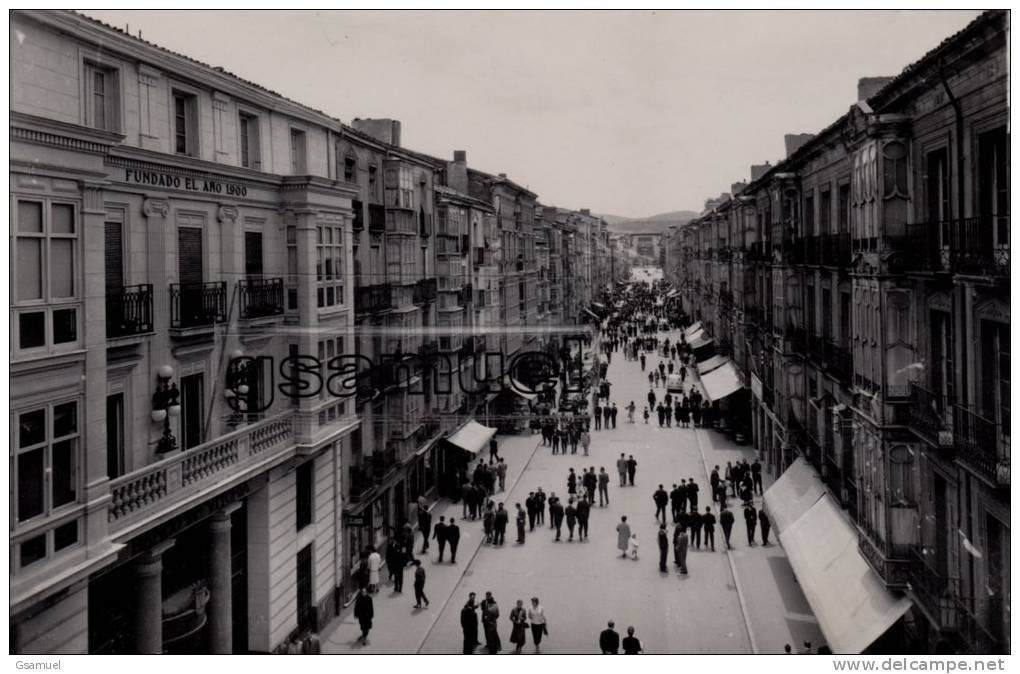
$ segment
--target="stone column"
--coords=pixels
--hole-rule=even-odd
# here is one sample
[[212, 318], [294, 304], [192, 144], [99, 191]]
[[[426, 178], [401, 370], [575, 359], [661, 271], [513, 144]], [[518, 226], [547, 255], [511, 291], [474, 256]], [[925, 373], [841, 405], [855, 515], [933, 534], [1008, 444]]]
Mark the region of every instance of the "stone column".
[[209, 576], [210, 600], [208, 608], [209, 616], [209, 653], [214, 654], [232, 654], [232, 558], [231, 535], [231, 513], [239, 508], [241, 504], [232, 504], [216, 513], [209, 522], [210, 544], [210, 561]]
[[135, 619], [135, 653], [143, 655], [163, 653], [162, 612], [162, 585], [161, 581], [162, 569], [162, 554], [175, 543], [172, 539], [161, 543], [140, 557], [135, 566], [136, 585], [135, 600], [136, 604]]

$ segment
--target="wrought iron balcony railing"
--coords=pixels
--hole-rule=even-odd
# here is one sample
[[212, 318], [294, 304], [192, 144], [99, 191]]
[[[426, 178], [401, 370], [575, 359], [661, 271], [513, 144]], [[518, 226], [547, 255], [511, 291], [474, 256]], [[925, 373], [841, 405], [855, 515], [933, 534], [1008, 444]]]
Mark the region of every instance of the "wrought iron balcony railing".
[[899, 246], [907, 254], [905, 260], [908, 271], [933, 272], [946, 272], [984, 276], [1008, 276], [1010, 261], [1009, 240], [1009, 216], [979, 216], [961, 219], [924, 222], [907, 224], [906, 236], [899, 240]]
[[153, 331], [152, 309], [153, 305], [153, 288], [151, 284], [143, 284], [107, 290], [106, 303], [106, 315], [107, 337], [112, 338], [149, 333]]
[[227, 301], [226, 282], [211, 282], [205, 283], [170, 284], [171, 328], [188, 328], [209, 326], [226, 321]]
[[940, 629], [948, 631], [956, 631], [961, 627], [960, 584], [959, 578], [950, 577], [939, 572], [932, 566], [934, 550], [913, 545], [910, 553], [907, 573], [909, 588], [931, 619], [935, 620]]
[[282, 315], [284, 311], [284, 283], [282, 278], [273, 278], [263, 279], [253, 278], [238, 281], [238, 295], [241, 319], [248, 319]]
[[966, 407], [956, 404], [954, 408], [954, 423], [953, 428], [954, 442], [960, 459], [994, 484], [1006, 487], [1010, 486], [1010, 455], [1009, 438], [996, 423], [981, 416]]

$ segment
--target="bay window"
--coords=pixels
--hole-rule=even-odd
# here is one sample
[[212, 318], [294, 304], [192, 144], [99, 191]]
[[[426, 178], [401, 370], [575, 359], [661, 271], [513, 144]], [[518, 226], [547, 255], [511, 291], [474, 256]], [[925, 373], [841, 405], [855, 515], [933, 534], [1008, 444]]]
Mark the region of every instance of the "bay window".
[[343, 228], [339, 226], [320, 225], [318, 229], [317, 250], [317, 307], [322, 308], [337, 307], [344, 305], [344, 265]]

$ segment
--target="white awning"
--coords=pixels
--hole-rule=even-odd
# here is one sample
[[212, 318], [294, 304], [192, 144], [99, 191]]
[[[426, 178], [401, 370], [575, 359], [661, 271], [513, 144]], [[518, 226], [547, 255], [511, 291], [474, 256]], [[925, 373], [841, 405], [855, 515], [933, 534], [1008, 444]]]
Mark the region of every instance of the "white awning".
[[488, 443], [496, 433], [496, 429], [485, 426], [473, 420], [468, 422], [460, 429], [451, 436], [445, 439], [449, 442], [457, 446], [472, 454], [478, 454]]
[[703, 327], [702, 323], [699, 321], [685, 329], [684, 334], [687, 341], [689, 341], [694, 338], [695, 334], [702, 331]]
[[714, 402], [734, 393], [744, 387], [739, 374], [731, 362], [727, 362], [701, 378], [701, 383], [707, 397]]
[[699, 376], [702, 376], [714, 370], [725, 363], [729, 362], [729, 358], [726, 356], [717, 354], [706, 360], [698, 363], [697, 368]]
[[810, 509], [780, 534], [780, 541], [804, 593], [809, 602], [830, 647], [835, 654], [860, 654], [889, 629], [911, 606], [911, 600], [890, 592], [859, 551], [857, 530], [842, 514], [838, 505], [829, 494], [823, 494]]
[[794, 461], [764, 493], [764, 501], [774, 527], [781, 533], [785, 531], [806, 512], [826, 493], [827, 489], [808, 462], [798, 456]]
[[694, 340], [689, 340], [688, 344], [691, 350], [696, 350], [714, 342], [713, 338], [701, 331]]

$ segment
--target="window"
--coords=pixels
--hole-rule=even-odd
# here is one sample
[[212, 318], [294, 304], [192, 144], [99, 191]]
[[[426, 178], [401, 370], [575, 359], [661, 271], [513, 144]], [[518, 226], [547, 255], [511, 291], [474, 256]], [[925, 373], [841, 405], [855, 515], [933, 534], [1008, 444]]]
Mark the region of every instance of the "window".
[[1010, 325], [986, 320], [981, 320], [982, 396], [982, 414], [1001, 428], [1002, 435], [1008, 439], [1010, 431]]
[[339, 226], [320, 225], [318, 229], [317, 252], [317, 307], [322, 308], [340, 306], [344, 304], [344, 277], [343, 262], [345, 251], [343, 245], [343, 228]]
[[198, 152], [197, 96], [175, 90], [172, 95], [173, 105], [173, 141], [175, 153], [191, 156], [196, 156]]
[[943, 415], [949, 410], [955, 399], [954, 373], [953, 362], [952, 324], [950, 312], [932, 310], [930, 314], [931, 356], [932, 368], [930, 376], [930, 381], [939, 411]]
[[414, 198], [413, 177], [410, 169], [401, 168], [399, 172], [399, 207], [407, 209], [414, 209]]
[[125, 429], [124, 404], [124, 393], [117, 393], [107, 396], [106, 409], [107, 450], [107, 475], [111, 480], [124, 474], [124, 433]]
[[890, 467], [889, 488], [890, 502], [895, 505], [912, 505], [915, 501], [915, 495], [913, 471], [914, 462], [912, 449], [903, 445], [893, 447], [889, 454]]
[[819, 193], [819, 225], [820, 233], [824, 235], [830, 234], [832, 201], [831, 196], [831, 190], [825, 189]]
[[806, 196], [804, 200], [804, 230], [802, 234], [805, 236], [812, 236], [816, 234], [814, 226], [815, 221], [814, 198], [812, 193]]
[[850, 185], [847, 183], [838, 186], [838, 230], [840, 234], [849, 232], [850, 208]]
[[294, 311], [298, 309], [298, 294], [297, 290], [298, 280], [297, 247], [297, 230], [295, 226], [287, 226], [286, 231], [288, 283], [287, 292], [287, 311]]
[[306, 135], [304, 131], [296, 129], [290, 129], [290, 152], [291, 174], [302, 174], [307, 172], [306, 159]]
[[378, 167], [374, 165], [370, 165], [368, 170], [369, 176], [369, 197], [371, 201], [379, 201], [378, 186]]
[[86, 125], [98, 129], [115, 132], [119, 130], [119, 101], [118, 72], [111, 68], [105, 68], [88, 62], [85, 67]]
[[295, 495], [296, 511], [296, 530], [300, 530], [312, 523], [313, 515], [313, 491], [314, 461], [308, 461], [298, 467], [296, 471], [296, 491]]
[[41, 515], [45, 516], [62, 507], [77, 502], [79, 448], [78, 402], [69, 401], [15, 414], [13, 446], [15, 450], [14, 490], [16, 494], [15, 503], [17, 522], [24, 522]]
[[[326, 383], [334, 372], [329, 371], [329, 362], [336, 357], [344, 355], [344, 337], [336, 337], [323, 340], [318, 342], [318, 358], [320, 365], [320, 373], [323, 383], [319, 396], [323, 401], [336, 397], [330, 391]], [[340, 381], [333, 385], [334, 389], [342, 384]]]
[[343, 174], [345, 182], [352, 183], [357, 183], [357, 159], [353, 154], [349, 154], [344, 157], [344, 167]]
[[981, 223], [982, 243], [991, 241], [995, 248], [1009, 249], [1009, 200], [1010, 196], [1009, 175], [1009, 139], [1006, 127], [1001, 127], [978, 136], [978, 160], [979, 164], [978, 187], [978, 208], [980, 215], [991, 219], [987, 224]]
[[260, 152], [260, 140], [258, 118], [254, 115], [242, 112], [239, 115], [239, 145], [241, 166], [254, 169], [261, 169]]
[[16, 312], [15, 349], [21, 351], [72, 346], [78, 341], [79, 288], [77, 283], [78, 237], [75, 205], [39, 200], [17, 199], [13, 218], [13, 248], [11, 254], [12, 279], [14, 283], [13, 302]]
[[932, 223], [941, 223], [940, 229], [941, 245], [946, 248], [950, 243], [950, 230], [951, 206], [950, 179], [947, 150], [943, 148], [926, 154], [926, 167], [927, 171], [924, 177], [925, 181], [927, 216], [928, 221]]

